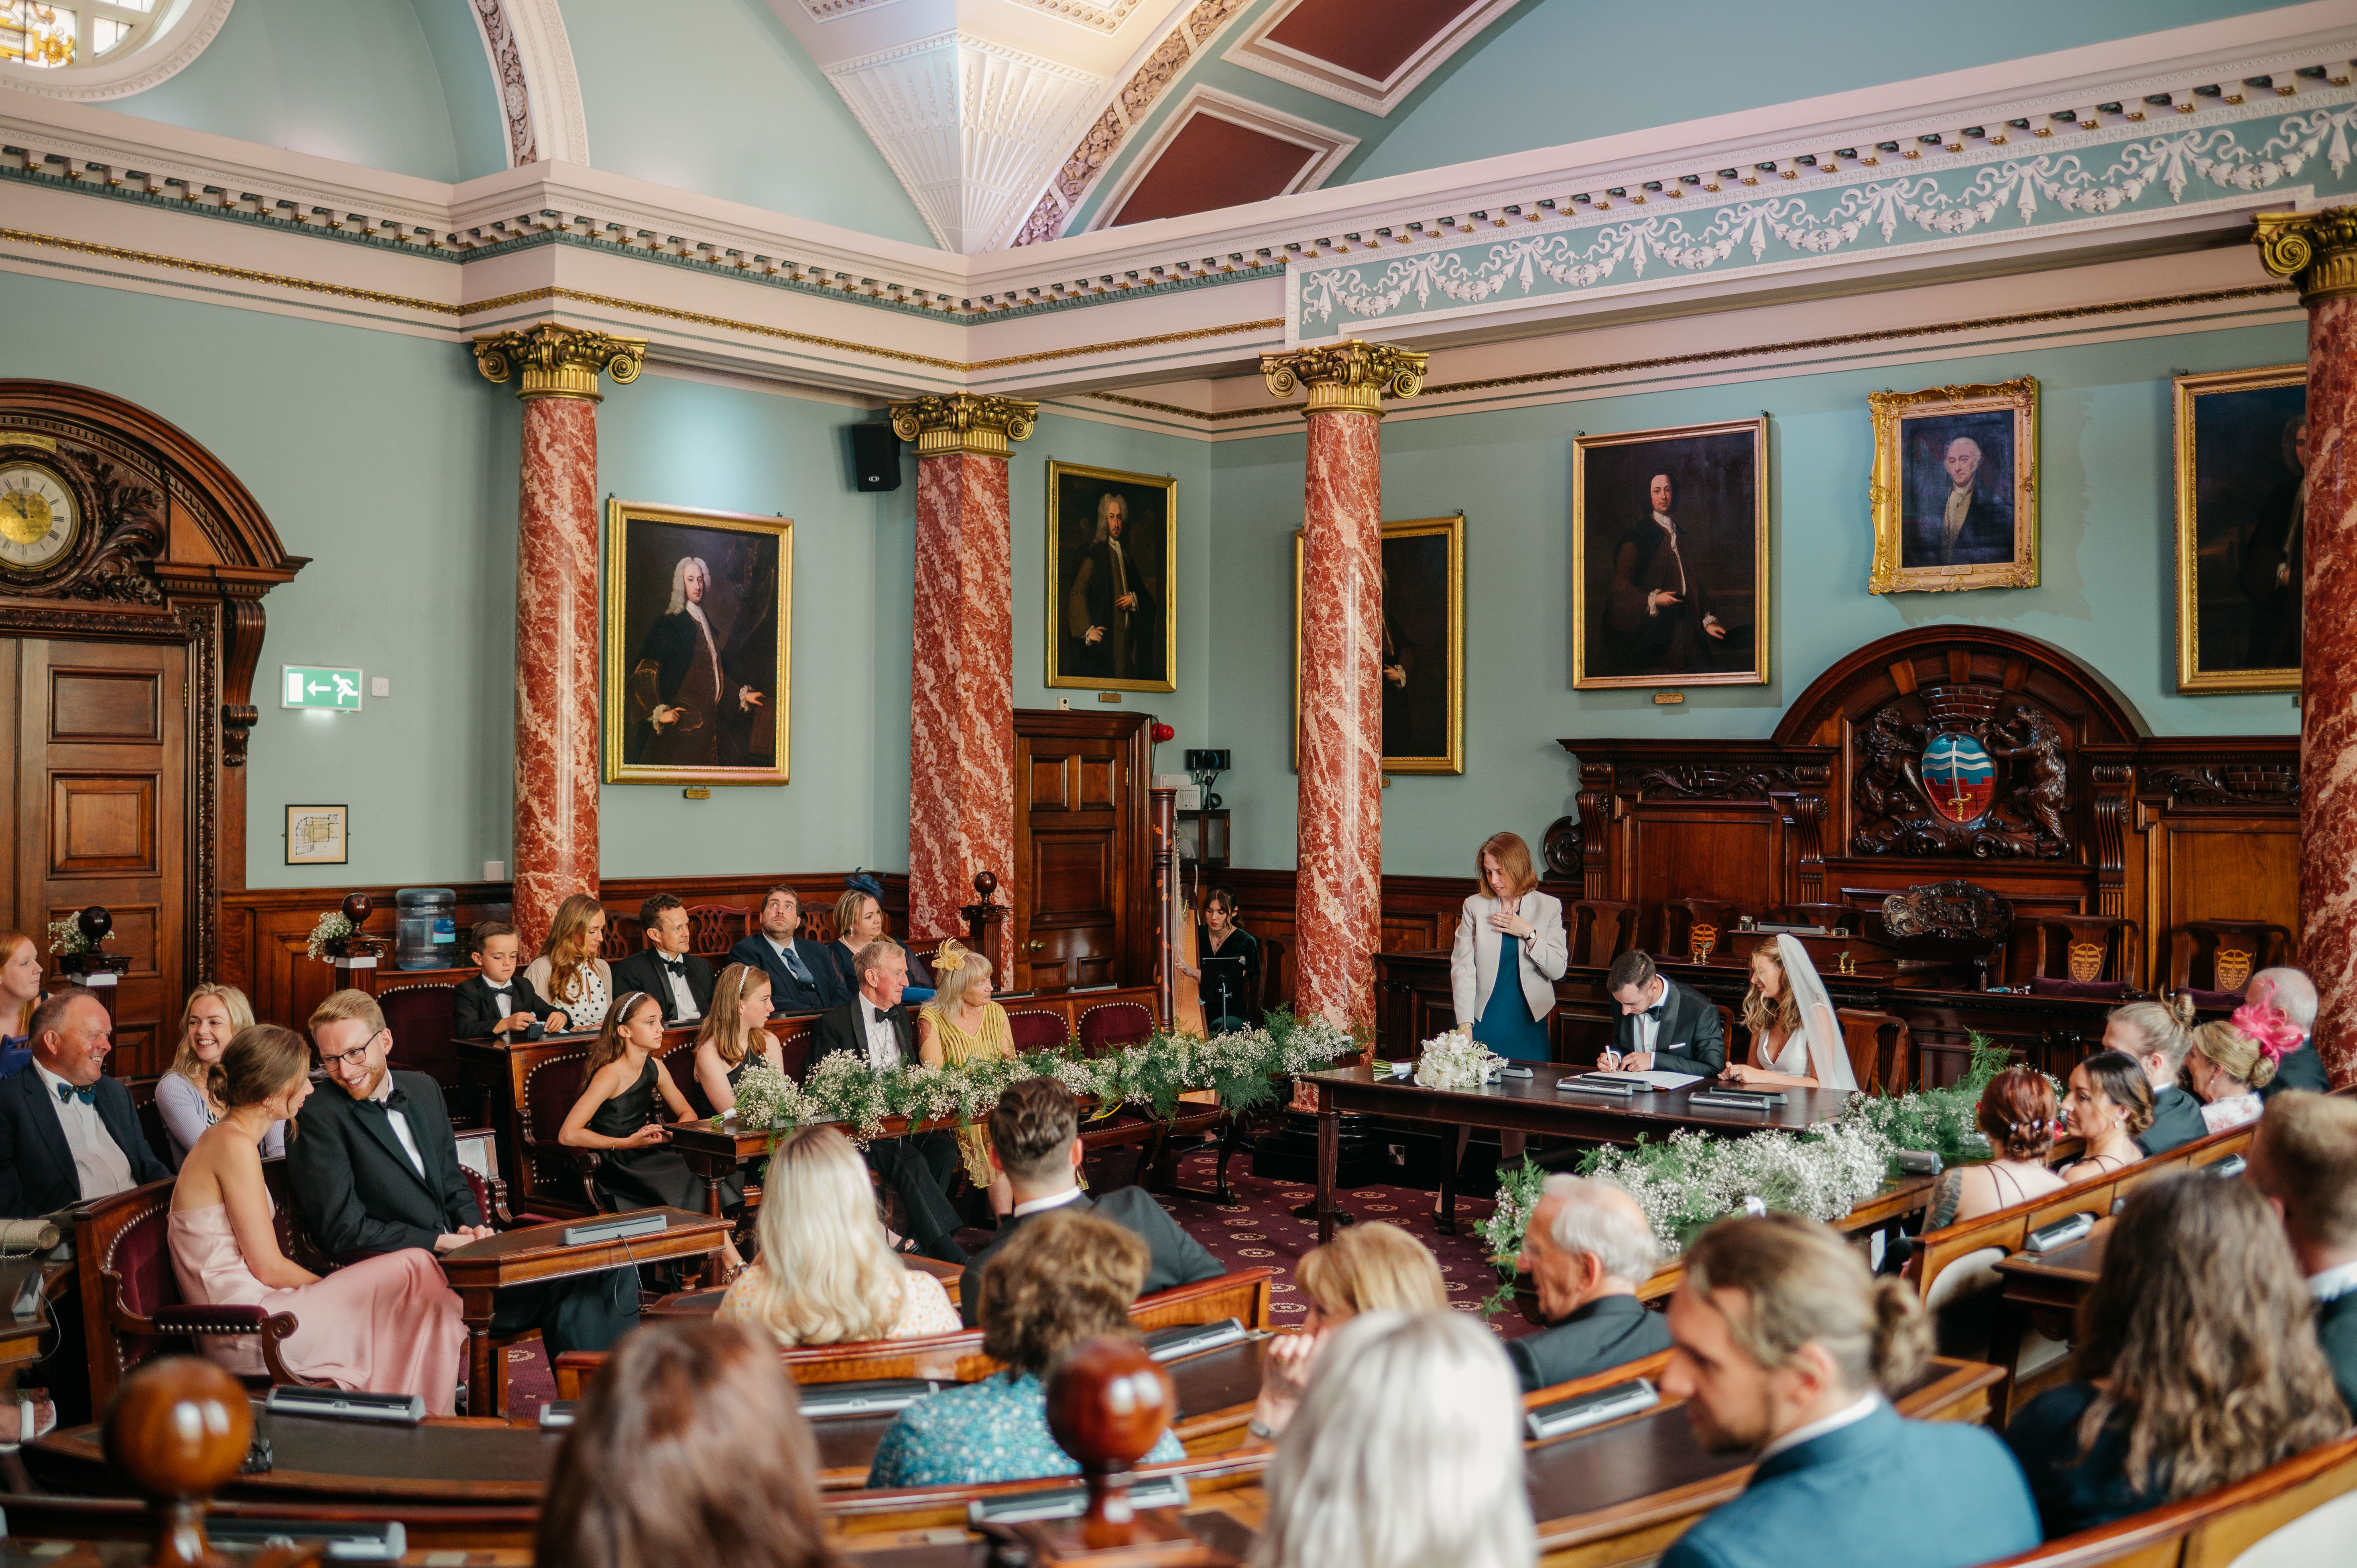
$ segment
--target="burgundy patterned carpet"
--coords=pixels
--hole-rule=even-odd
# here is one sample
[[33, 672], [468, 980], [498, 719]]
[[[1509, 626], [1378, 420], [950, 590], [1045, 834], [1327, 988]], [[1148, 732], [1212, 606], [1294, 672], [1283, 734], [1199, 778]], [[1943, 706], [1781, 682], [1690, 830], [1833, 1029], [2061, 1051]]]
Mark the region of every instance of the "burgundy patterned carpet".
[[[1317, 1241], [1316, 1220], [1297, 1219], [1290, 1211], [1315, 1197], [1310, 1187], [1264, 1180], [1253, 1176], [1250, 1154], [1238, 1154], [1230, 1164], [1230, 1183], [1238, 1202], [1224, 1208], [1201, 1198], [1165, 1197], [1161, 1202], [1193, 1237], [1231, 1270], [1266, 1266], [1277, 1270], [1271, 1311], [1279, 1326], [1306, 1311], [1294, 1279], [1295, 1264]], [[1458, 1197], [1459, 1235], [1444, 1237], [1435, 1229], [1432, 1194], [1410, 1188], [1367, 1186], [1340, 1193], [1341, 1206], [1358, 1215], [1361, 1223], [1397, 1224], [1435, 1252], [1454, 1307], [1469, 1313], [1495, 1289], [1495, 1274], [1484, 1261], [1469, 1227], [1491, 1212], [1491, 1200]], [[515, 1414], [530, 1415], [554, 1395], [553, 1380], [542, 1345], [536, 1339], [510, 1349], [510, 1400]], [[1209, 1151], [1182, 1157], [1179, 1165], [1180, 1186], [1208, 1190], [1213, 1184], [1215, 1155]], [[1104, 1171], [1092, 1159], [1089, 1171], [1094, 1185], [1126, 1179], [1132, 1156], [1125, 1153], [1108, 1157]], [[1532, 1332], [1531, 1326], [1511, 1305], [1490, 1320], [1492, 1330], [1508, 1338]], [[990, 1232], [967, 1230], [958, 1239], [970, 1249], [984, 1245]]]

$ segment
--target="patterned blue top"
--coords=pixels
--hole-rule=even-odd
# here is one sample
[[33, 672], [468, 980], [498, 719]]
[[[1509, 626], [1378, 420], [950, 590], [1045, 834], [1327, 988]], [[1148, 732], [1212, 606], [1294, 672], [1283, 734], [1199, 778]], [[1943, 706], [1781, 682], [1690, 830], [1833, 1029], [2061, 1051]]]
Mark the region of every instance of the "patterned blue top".
[[[1078, 1465], [1056, 1444], [1045, 1421], [1045, 1387], [1037, 1376], [1010, 1370], [925, 1397], [896, 1416], [878, 1445], [866, 1483], [869, 1488], [975, 1484], [1078, 1474]], [[1166, 1430], [1144, 1463], [1182, 1460], [1186, 1455], [1176, 1435]]]

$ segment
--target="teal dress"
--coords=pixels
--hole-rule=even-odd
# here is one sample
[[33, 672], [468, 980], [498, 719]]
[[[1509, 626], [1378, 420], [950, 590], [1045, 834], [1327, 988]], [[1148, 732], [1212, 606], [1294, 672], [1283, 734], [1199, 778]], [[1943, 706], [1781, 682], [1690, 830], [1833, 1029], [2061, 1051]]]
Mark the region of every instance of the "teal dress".
[[[1078, 1474], [1079, 1465], [1056, 1444], [1046, 1424], [1044, 1383], [1032, 1374], [1008, 1370], [930, 1395], [896, 1415], [877, 1447], [866, 1482], [869, 1488], [978, 1484]], [[1185, 1458], [1184, 1449], [1173, 1433], [1166, 1430], [1142, 1462], [1155, 1465]]]
[[1552, 1049], [1544, 1019], [1532, 1017], [1519, 978], [1520, 938], [1501, 932], [1496, 977], [1489, 998], [1472, 1029], [1473, 1037], [1497, 1055], [1512, 1060], [1546, 1062], [1552, 1059]]

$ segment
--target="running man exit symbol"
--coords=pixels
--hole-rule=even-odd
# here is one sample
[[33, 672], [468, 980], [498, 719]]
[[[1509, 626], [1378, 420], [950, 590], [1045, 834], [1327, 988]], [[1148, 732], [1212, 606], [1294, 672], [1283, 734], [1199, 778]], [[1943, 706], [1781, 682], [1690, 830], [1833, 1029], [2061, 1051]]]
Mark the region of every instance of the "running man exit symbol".
[[362, 709], [362, 673], [361, 670], [282, 666], [282, 708], [355, 712]]

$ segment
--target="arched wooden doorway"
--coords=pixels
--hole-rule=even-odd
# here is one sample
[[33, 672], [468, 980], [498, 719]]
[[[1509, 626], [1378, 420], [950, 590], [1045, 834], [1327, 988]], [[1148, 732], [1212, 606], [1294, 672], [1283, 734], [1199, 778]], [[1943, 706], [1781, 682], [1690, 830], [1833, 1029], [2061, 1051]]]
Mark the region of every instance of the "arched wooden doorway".
[[131, 403], [91, 390], [49, 381], [0, 379], [0, 475], [64, 489], [80, 518], [70, 537], [45, 547], [22, 516], [0, 515], [0, 532], [20, 546], [0, 568], [0, 722], [10, 737], [10, 766], [0, 771], [0, 924], [27, 931], [46, 949], [47, 923], [93, 902], [116, 914], [112, 949], [131, 961], [115, 997], [117, 1076], [150, 1077], [168, 1066], [186, 987], [217, 970], [221, 937], [220, 894], [244, 883], [246, 742], [258, 715], [249, 700], [264, 628], [261, 596], [300, 569], [246, 488], [188, 434]]

